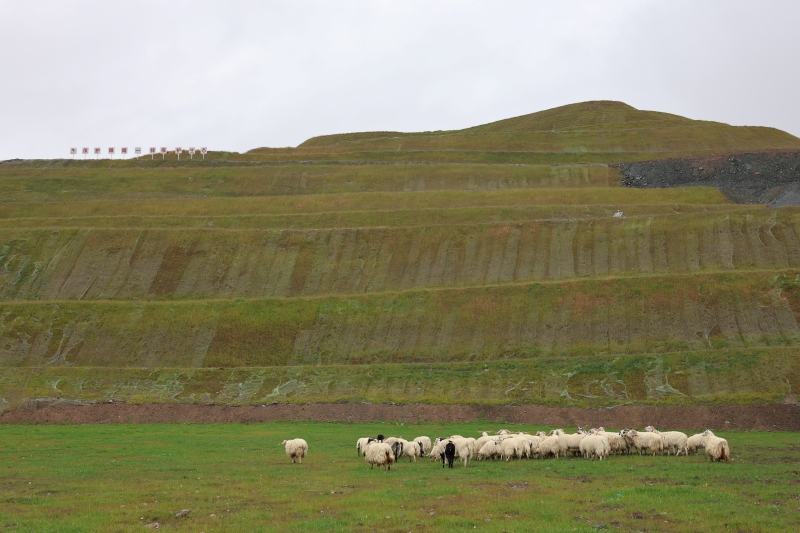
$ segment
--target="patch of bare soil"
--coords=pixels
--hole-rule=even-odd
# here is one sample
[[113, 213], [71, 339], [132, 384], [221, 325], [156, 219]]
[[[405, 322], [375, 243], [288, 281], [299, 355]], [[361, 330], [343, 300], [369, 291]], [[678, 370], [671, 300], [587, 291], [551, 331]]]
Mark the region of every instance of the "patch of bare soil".
[[131, 405], [118, 403], [77, 405], [73, 403], [57, 403], [43, 406], [28, 402], [13, 410], [7, 411], [0, 416], [0, 424], [14, 424], [178, 423], [183, 422], [208, 423], [251, 423], [277, 421], [313, 421], [363, 423], [380, 421], [453, 423], [482, 420], [555, 426], [603, 426], [611, 428], [654, 426], [664, 428], [696, 429], [711, 428], [719, 430], [729, 429], [782, 430], [800, 431], [800, 406], [788, 404], [754, 405], [747, 406], [725, 405], [706, 407], [678, 407], [624, 406], [604, 409], [562, 408], [531, 405], [505, 406], [442, 405], [331, 404], [274, 404], [259, 406], [227, 406], [180, 404], [161, 404]]

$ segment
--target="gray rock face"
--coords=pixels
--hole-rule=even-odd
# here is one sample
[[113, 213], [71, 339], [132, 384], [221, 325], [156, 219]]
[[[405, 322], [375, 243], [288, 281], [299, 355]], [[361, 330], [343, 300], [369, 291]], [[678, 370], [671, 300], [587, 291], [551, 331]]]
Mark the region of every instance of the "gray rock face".
[[693, 158], [646, 161], [614, 165], [623, 175], [622, 186], [641, 188], [663, 188], [693, 186], [706, 186], [715, 187], [737, 203], [764, 204], [773, 207], [800, 205], [800, 151], [785, 152], [759, 152], [709, 156]]

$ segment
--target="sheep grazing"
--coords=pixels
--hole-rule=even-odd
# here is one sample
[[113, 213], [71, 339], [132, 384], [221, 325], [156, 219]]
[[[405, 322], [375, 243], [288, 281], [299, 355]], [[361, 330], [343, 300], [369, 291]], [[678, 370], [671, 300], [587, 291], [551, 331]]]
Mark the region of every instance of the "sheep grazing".
[[687, 439], [687, 451], [690, 453], [697, 453], [698, 449], [705, 447], [704, 442], [704, 438], [702, 434], [695, 434]]
[[592, 429], [590, 433], [601, 435], [607, 438], [611, 449], [611, 453], [620, 454], [627, 454], [630, 450], [630, 446], [623, 436], [617, 433], [606, 432], [603, 426], [596, 429]]
[[487, 432], [482, 432], [482, 436], [478, 439], [475, 442], [474, 450], [477, 455], [483, 446], [490, 441], [496, 439], [496, 437], [488, 435]]
[[451, 441], [447, 441], [445, 445], [444, 450], [442, 457], [442, 463], [443, 469], [445, 466], [446, 461], [449, 468], [453, 468], [453, 464], [456, 453], [456, 448], [455, 444]]
[[285, 440], [280, 444], [285, 446], [286, 455], [292, 459], [294, 465], [296, 458], [301, 465], [302, 464], [302, 460], [307, 454], [308, 450], [308, 446], [305, 440], [301, 439], [294, 439], [290, 440]]
[[638, 432], [635, 430], [628, 430], [624, 429], [620, 433], [633, 448], [635, 448], [640, 456], [643, 451], [650, 452], [654, 455], [663, 453], [663, 443], [659, 434], [647, 432]]
[[362, 454], [363, 454], [366, 446], [370, 439], [371, 438], [365, 437], [363, 438], [359, 438], [357, 441], [357, 445], [356, 445], [359, 458]]
[[540, 445], [540, 458], [546, 458], [552, 456], [557, 459], [560, 455], [566, 457], [567, 452], [567, 448], [562, 446], [559, 440], [558, 436], [552, 435], [554, 436], [547, 436], [542, 439]]
[[607, 458], [611, 451], [611, 447], [607, 438], [603, 435], [598, 433], [586, 435], [580, 442], [579, 445], [580, 453], [584, 458], [594, 460], [594, 458], [598, 458], [600, 460]]
[[715, 436], [713, 432], [707, 429], [702, 434], [704, 438], [704, 446], [707, 454], [712, 462], [717, 461], [722, 461], [729, 462], [730, 458], [730, 452], [727, 440], [726, 439]]
[[499, 443], [500, 455], [503, 460], [507, 462], [512, 458], [516, 458], [519, 452], [520, 444], [516, 438], [512, 437], [501, 439]]
[[430, 451], [432, 447], [430, 438], [426, 436], [420, 436], [413, 439], [416, 442], [420, 444], [421, 457], [424, 457], [425, 453]]
[[444, 439], [437, 437], [434, 443], [433, 447], [429, 456], [431, 461], [437, 460], [443, 458], [446, 445], [451, 442], [455, 445], [456, 453], [455, 457], [464, 462], [464, 467], [468, 466], [469, 462], [474, 456], [475, 439], [459, 437], [453, 438], [448, 438]]
[[381, 442], [373, 441], [368, 444], [364, 454], [366, 463], [373, 469], [376, 464], [381, 468], [386, 467], [388, 471], [391, 469], [391, 465], [395, 463], [396, 458], [390, 446], [387, 444]]
[[409, 457], [409, 461], [413, 461], [416, 462], [417, 457], [421, 457], [421, 448], [420, 443], [415, 441], [405, 442], [403, 445], [403, 456]]
[[[493, 460], [500, 457], [501, 451], [499, 445], [499, 441], [495, 437], [491, 437], [488, 441], [483, 442], [477, 454], [477, 458], [480, 460]], [[480, 441], [481, 439], [477, 440]]]
[[[404, 443], [404, 439], [395, 437], [390, 437], [388, 438], [384, 438], [382, 442], [390, 446], [396, 458], [402, 457]], [[379, 437], [383, 437], [380, 434]]]
[[661, 436], [663, 446], [668, 456], [671, 450], [677, 457], [682, 451], [686, 457], [688, 454], [687, 435], [681, 432], [676, 431], [660, 432], [651, 426], [647, 426], [644, 431], [655, 433]]
[[551, 432], [551, 434], [558, 437], [561, 447], [567, 449], [567, 452], [572, 452], [574, 456], [580, 454], [580, 442], [586, 435], [585, 431], [581, 428], [578, 428], [577, 434], [567, 434], [561, 429], [556, 429]]

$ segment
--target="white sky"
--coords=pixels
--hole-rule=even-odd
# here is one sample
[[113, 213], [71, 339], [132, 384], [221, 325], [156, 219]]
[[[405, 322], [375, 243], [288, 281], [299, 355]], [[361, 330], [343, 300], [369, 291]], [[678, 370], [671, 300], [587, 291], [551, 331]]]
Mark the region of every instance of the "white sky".
[[0, 0], [0, 159], [68, 157], [69, 147], [134, 147], [207, 145], [209, 149], [242, 151], [261, 146], [294, 146], [313, 135], [374, 130], [418, 131], [467, 127], [579, 101], [602, 99], [622, 100], [636, 107], [737, 124], [774, 126], [800, 136], [800, 36], [800, 2], [767, 0], [467, 1], [404, 0], [388, 1], [158, 1]]

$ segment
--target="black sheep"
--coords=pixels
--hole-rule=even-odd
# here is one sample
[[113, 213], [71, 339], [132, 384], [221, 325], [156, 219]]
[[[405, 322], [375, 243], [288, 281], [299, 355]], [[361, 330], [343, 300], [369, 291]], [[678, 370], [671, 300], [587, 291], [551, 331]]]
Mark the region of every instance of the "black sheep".
[[453, 464], [455, 456], [456, 448], [454, 443], [451, 441], [445, 445], [444, 452], [442, 456], [443, 469], [445, 465], [446, 460], [449, 468], [453, 468]]

